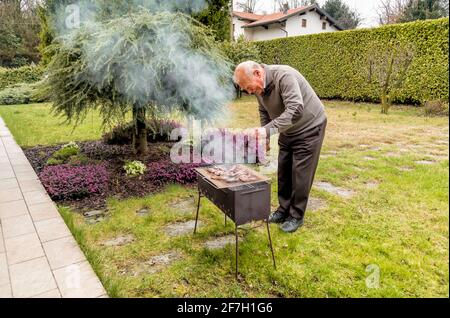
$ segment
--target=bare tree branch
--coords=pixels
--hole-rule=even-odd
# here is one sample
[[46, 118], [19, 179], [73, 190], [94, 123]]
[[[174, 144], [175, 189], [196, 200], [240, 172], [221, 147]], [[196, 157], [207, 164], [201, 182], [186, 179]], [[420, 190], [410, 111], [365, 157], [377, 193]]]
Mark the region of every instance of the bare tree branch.
[[245, 12], [251, 13], [255, 13], [256, 11], [256, 7], [259, 2], [259, 0], [241, 0], [237, 2], [238, 9], [239, 8]]

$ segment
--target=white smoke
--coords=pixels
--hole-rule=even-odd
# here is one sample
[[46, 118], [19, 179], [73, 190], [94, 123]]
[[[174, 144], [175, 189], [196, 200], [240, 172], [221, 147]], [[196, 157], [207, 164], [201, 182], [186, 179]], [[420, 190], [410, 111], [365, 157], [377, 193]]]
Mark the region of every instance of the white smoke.
[[[65, 44], [75, 48], [79, 43], [74, 43], [78, 30], [75, 26], [79, 25], [89, 30], [89, 34], [96, 35], [84, 42], [81, 48], [88, 71], [84, 79], [101, 90], [109, 83], [114, 82], [114, 91], [126, 96], [136, 105], [148, 105], [154, 102], [167, 113], [171, 111], [168, 106], [180, 104], [180, 98], [194, 113], [211, 120], [221, 115], [204, 111], [212, 109], [211, 105], [226, 105], [233, 98], [233, 89], [231, 80], [226, 84], [219, 77], [228, 66], [222, 63], [214, 63], [204, 55], [191, 49], [189, 36], [173, 24], [164, 24], [154, 32], [140, 36], [135, 47], [131, 47], [123, 56], [116, 56], [115, 46], [122, 45], [126, 31], [108, 23], [108, 17], [129, 19], [128, 23], [133, 23], [128, 14], [133, 11], [142, 10], [194, 13], [207, 8], [206, 0], [167, 0], [163, 1], [153, 0], [137, 0], [115, 3], [111, 1], [108, 7], [106, 0], [90, 1], [84, 0], [59, 8], [54, 24], [57, 33]], [[158, 71], [161, 64], [169, 64], [175, 72], [168, 72], [167, 77], [163, 79]], [[108, 68], [103, 67], [106, 61], [114, 61], [113, 66]], [[144, 59], [140, 56], [146, 56], [146, 52], [151, 52], [152, 59]], [[123, 79], [111, 81], [111, 74], [114, 79]], [[163, 80], [164, 88], [160, 88]]]

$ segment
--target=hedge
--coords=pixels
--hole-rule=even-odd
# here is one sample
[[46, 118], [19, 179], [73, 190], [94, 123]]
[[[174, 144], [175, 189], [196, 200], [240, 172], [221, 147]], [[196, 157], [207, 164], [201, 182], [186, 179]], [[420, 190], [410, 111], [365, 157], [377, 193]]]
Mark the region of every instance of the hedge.
[[33, 83], [38, 81], [42, 79], [43, 73], [43, 69], [38, 66], [26, 66], [18, 68], [6, 68], [0, 67], [0, 90], [12, 85], [20, 83]]
[[0, 105], [16, 105], [21, 104], [38, 103], [46, 101], [39, 97], [37, 93], [36, 83], [29, 84], [27, 83], [20, 83], [18, 84], [11, 85], [4, 89], [0, 90]]
[[311, 84], [321, 98], [334, 98], [357, 101], [380, 102], [376, 87], [368, 82], [367, 48], [374, 42], [387, 44], [393, 40], [415, 47], [415, 57], [408, 70], [404, 84], [391, 98], [394, 103], [408, 103], [419, 104], [429, 100], [441, 99], [448, 100], [449, 95], [449, 62], [448, 58], [449, 50], [449, 18], [423, 21], [386, 26], [370, 29], [362, 29], [285, 38], [266, 41], [256, 42], [261, 54], [261, 60], [267, 64], [282, 64], [289, 65], [299, 70]]

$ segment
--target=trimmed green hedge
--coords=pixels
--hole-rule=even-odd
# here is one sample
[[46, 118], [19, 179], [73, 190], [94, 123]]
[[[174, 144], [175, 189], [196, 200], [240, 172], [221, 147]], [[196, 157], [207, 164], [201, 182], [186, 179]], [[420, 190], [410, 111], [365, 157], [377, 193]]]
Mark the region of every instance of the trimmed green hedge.
[[42, 79], [43, 73], [43, 69], [38, 66], [25, 66], [18, 68], [4, 68], [0, 67], [0, 91], [5, 88], [12, 85], [20, 83], [33, 83], [38, 81]]
[[358, 101], [379, 102], [379, 97], [375, 86], [368, 81], [368, 67], [367, 58], [369, 43], [375, 42], [388, 44], [392, 40], [412, 44], [416, 50], [415, 57], [408, 71], [405, 83], [401, 89], [391, 96], [392, 101], [396, 103], [408, 103], [419, 104], [429, 100], [442, 99], [448, 100], [449, 96], [449, 37], [449, 18], [423, 21], [386, 26], [370, 29], [363, 29], [285, 38], [267, 41], [255, 42], [261, 53], [261, 60], [267, 64], [286, 64], [298, 69], [307, 79], [321, 98], [334, 98]]
[[35, 103], [44, 102], [44, 100], [37, 95], [37, 89], [36, 87], [37, 83], [21, 83], [15, 84], [10, 86], [0, 91], [0, 105], [13, 105]]

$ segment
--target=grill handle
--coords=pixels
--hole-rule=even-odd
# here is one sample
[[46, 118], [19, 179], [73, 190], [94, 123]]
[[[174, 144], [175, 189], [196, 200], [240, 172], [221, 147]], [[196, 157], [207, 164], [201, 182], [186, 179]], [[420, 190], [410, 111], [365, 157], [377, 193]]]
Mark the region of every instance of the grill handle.
[[262, 188], [258, 188], [253, 190], [241, 192], [240, 194], [245, 195], [254, 193], [263, 191], [266, 189]]

